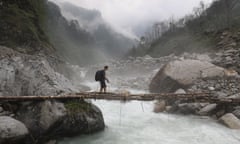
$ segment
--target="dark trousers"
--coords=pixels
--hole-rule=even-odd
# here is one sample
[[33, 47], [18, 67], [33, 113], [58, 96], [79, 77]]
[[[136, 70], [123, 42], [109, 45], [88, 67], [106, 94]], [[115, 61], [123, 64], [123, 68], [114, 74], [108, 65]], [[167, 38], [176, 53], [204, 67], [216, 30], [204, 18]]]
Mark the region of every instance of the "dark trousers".
[[100, 80], [100, 84], [101, 88], [106, 88], [106, 85], [105, 80]]

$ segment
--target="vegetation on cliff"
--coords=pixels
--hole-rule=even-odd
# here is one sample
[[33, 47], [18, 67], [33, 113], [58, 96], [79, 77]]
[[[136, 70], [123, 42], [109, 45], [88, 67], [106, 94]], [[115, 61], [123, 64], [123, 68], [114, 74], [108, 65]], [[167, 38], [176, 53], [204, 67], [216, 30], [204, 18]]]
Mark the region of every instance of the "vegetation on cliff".
[[201, 1], [200, 5], [193, 10], [193, 14], [188, 15], [176, 21], [173, 17], [166, 21], [160, 22], [155, 23], [150, 31], [146, 33], [146, 35], [141, 38], [141, 41], [137, 48], [133, 48], [130, 52], [130, 56], [140, 56], [148, 54], [155, 57], [167, 55], [172, 54], [170, 53], [180, 54], [184, 52], [206, 52], [216, 50], [218, 50], [220, 42], [224, 39], [223, 35], [226, 36], [222, 33], [230, 33], [229, 37], [234, 37], [231, 41], [226, 40], [225, 45], [233, 47], [239, 46], [239, 39], [237, 33], [240, 33], [240, 16], [239, 18], [240, 10], [240, 0], [215, 0], [209, 7]]
[[36, 53], [42, 51], [48, 52], [53, 50], [53, 49], [43, 29], [45, 21], [45, 7], [46, 1], [44, 0], [37, 1], [27, 0], [16, 0], [12, 1], [6, 0], [0, 0], [0, 34], [1, 32], [0, 41], [0, 45], [4, 45], [12, 48], [18, 51], [25, 53], [31, 53], [29, 54]]

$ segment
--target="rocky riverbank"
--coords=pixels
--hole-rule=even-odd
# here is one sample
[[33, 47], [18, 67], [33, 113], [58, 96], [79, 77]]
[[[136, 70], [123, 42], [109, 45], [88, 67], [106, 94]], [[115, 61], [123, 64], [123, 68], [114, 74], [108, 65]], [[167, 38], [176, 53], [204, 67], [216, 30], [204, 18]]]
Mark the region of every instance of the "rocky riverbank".
[[[96, 132], [104, 129], [105, 125], [101, 111], [94, 105], [83, 100], [77, 101], [56, 101], [18, 102], [0, 102], [0, 144], [30, 144], [34, 143], [39, 144], [45, 143], [49, 140], [59, 138], [63, 136], [72, 136]], [[40, 55], [30, 55], [19, 53], [6, 47], [0, 47], [0, 96], [17, 96], [26, 95], [24, 96], [33, 95], [60, 95], [73, 92], [77, 92], [85, 90], [86, 86], [75, 85], [71, 80], [56, 70], [60, 67], [56, 59], [39, 54]]]
[[[234, 58], [240, 51], [235, 49], [236, 50], [223, 51], [214, 56], [208, 60], [197, 60], [193, 58], [188, 58], [170, 62], [162, 67], [159, 71], [153, 78], [150, 84], [150, 92], [173, 92], [177, 93], [200, 92], [198, 93], [205, 92], [212, 93], [213, 97], [240, 99], [240, 87], [239, 83], [240, 81], [240, 77], [238, 73], [239, 69], [238, 70], [239, 61], [231, 61], [234, 63], [230, 66], [230, 61], [224, 61], [230, 57]], [[202, 116], [209, 116], [215, 119], [229, 127], [235, 129], [240, 129], [240, 124], [239, 105], [227, 105], [211, 103], [187, 103], [183, 100], [184, 101], [175, 100], [177, 101], [161, 101], [156, 103], [154, 111], [157, 112], [166, 112], [178, 114], [182, 114], [186, 115], [190, 114]]]

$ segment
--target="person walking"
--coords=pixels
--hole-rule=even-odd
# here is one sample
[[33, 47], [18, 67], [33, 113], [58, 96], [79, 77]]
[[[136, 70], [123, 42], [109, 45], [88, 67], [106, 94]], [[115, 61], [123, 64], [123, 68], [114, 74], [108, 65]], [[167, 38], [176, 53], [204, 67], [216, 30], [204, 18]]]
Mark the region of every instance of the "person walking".
[[98, 81], [99, 81], [100, 85], [100, 93], [104, 92], [105, 94], [107, 91], [107, 86], [105, 81], [107, 81], [109, 84], [109, 80], [106, 76], [106, 71], [108, 70], [108, 66], [104, 66], [104, 69], [102, 70], [97, 71], [95, 75], [95, 80]]

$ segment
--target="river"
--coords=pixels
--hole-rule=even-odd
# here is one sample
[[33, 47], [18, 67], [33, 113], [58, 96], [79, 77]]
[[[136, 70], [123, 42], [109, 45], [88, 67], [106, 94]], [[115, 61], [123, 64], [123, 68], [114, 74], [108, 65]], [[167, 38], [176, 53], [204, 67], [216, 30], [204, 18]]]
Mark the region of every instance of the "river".
[[232, 130], [218, 123], [212, 119], [205, 117], [203, 118], [195, 116], [183, 116], [167, 114], [163, 113], [159, 114], [152, 112], [153, 108], [153, 102], [144, 102], [134, 101], [126, 103], [117, 102], [109, 101], [92, 101], [102, 110], [107, 128], [103, 131], [96, 134], [91, 135], [87, 135], [71, 138], [64, 138], [59, 144], [240, 144], [240, 134], [239, 130]]
[[[60, 144], [240, 144], [240, 130], [232, 130], [218, 123], [214, 120], [208, 117], [188, 116], [183, 116], [164, 113], [157, 114], [153, 112], [154, 102], [143, 102], [135, 101], [124, 103], [113, 101], [91, 101], [100, 108], [103, 113], [106, 126], [105, 131], [90, 135], [84, 135], [72, 138], [65, 138], [60, 141]], [[146, 93], [146, 91], [140, 91], [137, 87], [133, 87], [133, 82], [130, 80], [133, 76], [122, 78], [129, 81], [125, 82], [127, 88], [132, 93]], [[108, 90], [113, 92], [121, 88], [120, 87], [121, 81], [112, 82], [114, 83], [108, 84]], [[84, 84], [90, 87], [93, 91], [97, 91], [99, 87], [98, 83], [87, 81], [82, 84]], [[151, 77], [151, 72], [159, 66], [157, 65], [142, 75], [147, 77]], [[138, 81], [134, 83], [140, 85], [146, 84], [147, 82], [141, 83], [142, 79], [137, 79]], [[132, 66], [125, 67], [124, 69], [131, 69]], [[119, 70], [117, 70], [111, 74], [116, 74]], [[126, 73], [122, 73], [121, 77], [126, 75]], [[115, 80], [118, 78], [110, 78], [110, 80]], [[145, 70], [137, 70], [141, 72]]]

